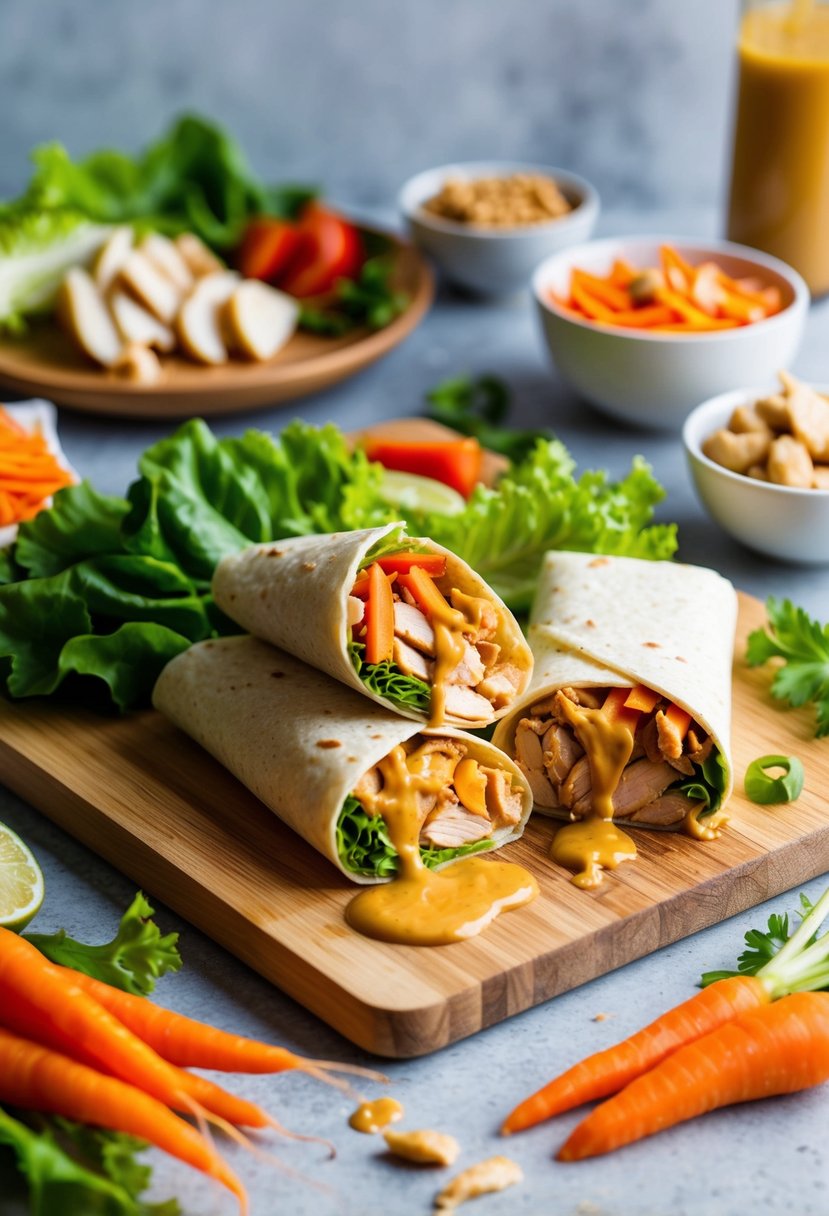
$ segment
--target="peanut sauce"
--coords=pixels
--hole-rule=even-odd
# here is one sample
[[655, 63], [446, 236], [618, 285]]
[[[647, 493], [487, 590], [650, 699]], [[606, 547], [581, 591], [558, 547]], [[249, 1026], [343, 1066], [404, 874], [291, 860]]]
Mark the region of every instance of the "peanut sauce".
[[374, 1100], [362, 1102], [352, 1114], [349, 1119], [349, 1126], [353, 1129], [364, 1134], [377, 1134], [393, 1123], [397, 1122], [403, 1117], [404, 1108], [396, 1099], [388, 1097], [382, 1097]]

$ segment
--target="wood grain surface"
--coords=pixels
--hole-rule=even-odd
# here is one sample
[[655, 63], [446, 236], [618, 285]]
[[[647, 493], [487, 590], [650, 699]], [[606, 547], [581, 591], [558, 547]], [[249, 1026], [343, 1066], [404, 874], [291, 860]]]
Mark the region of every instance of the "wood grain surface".
[[271, 361], [250, 363], [236, 358], [216, 368], [199, 365], [181, 355], [162, 356], [163, 378], [154, 386], [119, 381], [87, 361], [67, 335], [51, 322], [34, 325], [24, 338], [0, 337], [0, 386], [24, 396], [41, 397], [83, 412], [129, 418], [170, 418], [229, 414], [286, 402], [326, 388], [350, 376], [388, 353], [414, 330], [430, 306], [434, 289], [433, 275], [426, 261], [412, 245], [384, 232], [393, 245], [395, 287], [410, 296], [408, 308], [388, 326], [374, 333], [361, 328], [340, 337], [322, 337], [299, 331]]
[[[770, 671], [748, 669], [743, 661], [745, 635], [763, 620], [762, 604], [742, 594], [734, 676], [734, 756], [738, 785], [730, 806], [732, 822], [719, 841], [701, 844], [676, 834], [638, 831], [639, 860], [621, 867], [594, 893], [579, 892], [547, 855], [554, 825], [538, 817], [520, 840], [498, 854], [529, 866], [540, 882], [541, 895], [532, 905], [501, 917], [483, 936], [468, 942], [437, 948], [393, 946], [360, 937], [347, 927], [342, 913], [355, 888], [266, 809], [206, 753], [153, 712], [113, 719], [67, 710], [46, 702], [0, 703], [0, 778], [22, 797], [357, 1044], [383, 1056], [412, 1057], [438, 1049], [829, 870], [829, 756], [825, 742], [814, 741], [811, 711], [787, 709], [769, 697]], [[742, 777], [749, 761], [766, 753], [795, 753], [805, 762], [806, 786], [797, 803], [776, 807], [755, 807], [742, 794]]]

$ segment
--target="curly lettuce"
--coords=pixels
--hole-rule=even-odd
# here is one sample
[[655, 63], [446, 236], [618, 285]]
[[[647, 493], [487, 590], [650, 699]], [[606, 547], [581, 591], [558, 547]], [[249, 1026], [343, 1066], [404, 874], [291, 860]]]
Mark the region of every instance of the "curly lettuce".
[[387, 661], [377, 664], [367, 664], [364, 659], [365, 645], [359, 642], [351, 641], [348, 646], [349, 654], [357, 674], [371, 691], [393, 703], [398, 708], [428, 715], [431, 704], [431, 687], [416, 677], [405, 674], [394, 662]]
[[[337, 854], [347, 872], [369, 877], [392, 878], [397, 874], [399, 867], [399, 856], [388, 834], [382, 817], [369, 815], [355, 796], [349, 794], [344, 803], [336, 827]], [[462, 846], [443, 849], [421, 845], [420, 852], [424, 864], [431, 869], [458, 858], [492, 849], [495, 844], [491, 837]]]
[[705, 803], [698, 813], [701, 818], [711, 814], [719, 809], [722, 804], [728, 781], [728, 766], [723, 754], [714, 748], [703, 763], [694, 765], [695, 772], [693, 777], [673, 788], [677, 788], [691, 801]]

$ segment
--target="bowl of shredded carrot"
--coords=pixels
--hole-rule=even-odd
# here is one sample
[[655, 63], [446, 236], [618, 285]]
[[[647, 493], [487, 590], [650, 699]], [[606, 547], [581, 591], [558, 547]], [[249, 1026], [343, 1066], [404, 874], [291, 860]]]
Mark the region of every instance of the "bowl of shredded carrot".
[[677, 431], [692, 408], [718, 393], [767, 379], [793, 359], [801, 339], [809, 302], [808, 288], [798, 273], [776, 258], [730, 242], [652, 237], [596, 240], [559, 252], [539, 265], [533, 279], [533, 291], [546, 343], [558, 373], [582, 396], [603, 411], [634, 425]]
[[58, 441], [55, 419], [55, 407], [46, 401], [32, 401], [8, 406], [0, 406], [0, 550], [13, 542], [20, 524], [32, 518], [42, 509], [51, 504], [52, 496], [60, 489], [79, 480], [67, 461]]

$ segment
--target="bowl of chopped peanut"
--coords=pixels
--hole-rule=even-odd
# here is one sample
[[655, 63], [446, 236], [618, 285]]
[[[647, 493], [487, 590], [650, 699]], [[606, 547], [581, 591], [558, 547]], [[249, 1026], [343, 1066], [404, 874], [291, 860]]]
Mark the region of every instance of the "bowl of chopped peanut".
[[434, 260], [450, 281], [481, 294], [511, 294], [527, 287], [536, 265], [550, 254], [588, 239], [599, 215], [599, 194], [587, 181], [573, 173], [546, 166], [513, 162], [479, 162], [441, 166], [415, 175], [403, 186], [398, 201], [415, 243]]
[[752, 390], [741, 389], [719, 395], [698, 406], [686, 420], [682, 435], [689, 467], [698, 496], [714, 520], [738, 541], [764, 554], [783, 561], [829, 565], [829, 386], [811, 386], [782, 371], [779, 386]]

